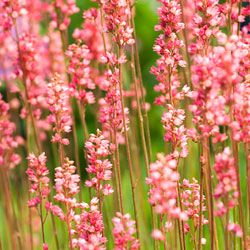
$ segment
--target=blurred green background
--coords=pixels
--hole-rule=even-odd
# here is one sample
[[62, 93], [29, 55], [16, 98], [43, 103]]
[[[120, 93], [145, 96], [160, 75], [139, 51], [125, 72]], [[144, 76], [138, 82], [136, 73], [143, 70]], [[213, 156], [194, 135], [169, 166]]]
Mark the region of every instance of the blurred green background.
[[[150, 72], [151, 66], [155, 64], [157, 56], [152, 49], [155, 40], [158, 35], [154, 30], [154, 25], [158, 22], [157, 11], [157, 0], [138, 0], [135, 5], [136, 11], [135, 20], [137, 40], [140, 56], [140, 62], [142, 73], [144, 86], [147, 92], [146, 101], [151, 104], [151, 108], [148, 114], [149, 118], [152, 144], [152, 150], [153, 160], [155, 160], [157, 152], [162, 152], [166, 151], [163, 139], [163, 131], [161, 122], [162, 108], [153, 104], [156, 93], [152, 90], [156, 82], [154, 77]], [[140, 208], [140, 220], [141, 236], [143, 240], [142, 245], [142, 249], [153, 249], [153, 243], [150, 235], [152, 228], [150, 227], [151, 219], [150, 207], [147, 200], [147, 185], [142, 185], [137, 192], [138, 201]], [[190, 153], [185, 161], [180, 162], [181, 166], [181, 177], [190, 178], [194, 177], [199, 178], [199, 162], [197, 145], [189, 142]], [[126, 163], [124, 147], [122, 145], [121, 150], [122, 154], [121, 158], [122, 166], [122, 179], [123, 193], [125, 200], [125, 212], [129, 212], [134, 218], [129, 177], [129, 172]], [[28, 197], [18, 199], [24, 195], [20, 195], [22, 188], [17, 185], [23, 183], [20, 179], [24, 172], [27, 166], [24, 160], [23, 169], [14, 170], [18, 173], [23, 173], [18, 176], [13, 178], [15, 184], [12, 187], [13, 200], [16, 208], [17, 217], [22, 217], [27, 216], [27, 207], [23, 207], [18, 204]], [[82, 12], [92, 6], [96, 6], [96, 4], [88, 0], [78, 0], [77, 4], [81, 11], [73, 16], [69, 29], [69, 42], [72, 43], [74, 42], [71, 35], [75, 28], [80, 27], [82, 23]], [[104, 210], [104, 218], [107, 214], [109, 219], [105, 221], [106, 227], [106, 233], [109, 237], [108, 250], [113, 248], [111, 237], [111, 220], [110, 207], [114, 207], [112, 197], [108, 197], [105, 201]], [[82, 129], [80, 126], [80, 118], [76, 117], [78, 121], [77, 126], [78, 140], [81, 159], [81, 167], [85, 169], [85, 164], [83, 158], [83, 148]], [[57, 219], [57, 225], [60, 230], [58, 230], [61, 245], [61, 249], [67, 249], [67, 242], [66, 231], [62, 228], [62, 223]], [[50, 220], [46, 224], [46, 239], [51, 249], [55, 249], [53, 237], [51, 232], [52, 228]], [[87, 112], [87, 120], [89, 131], [95, 133], [96, 129], [93, 112], [90, 108]], [[219, 241], [220, 249], [224, 249], [223, 237], [224, 235], [221, 222], [217, 220], [218, 229]], [[49, 157], [49, 165], [52, 177], [55, 168], [58, 163], [52, 156], [51, 151], [47, 148]], [[141, 177], [140, 182], [144, 184], [146, 175], [142, 152], [140, 156]], [[245, 164], [243, 150], [240, 150], [241, 176], [245, 176]], [[0, 228], [1, 235], [4, 240], [9, 238], [2, 222]], [[193, 244], [192, 239], [188, 236], [186, 241], [187, 245], [187, 249], [193, 249]], [[88, 201], [88, 190], [82, 185], [84, 191], [83, 196], [83, 201]], [[242, 190], [246, 190], [246, 185], [245, 178], [242, 178]], [[204, 234], [205, 238], [209, 239], [207, 226], [205, 226]], [[0, 218], [4, 218], [3, 206], [0, 206]], [[246, 201], [246, 192], [243, 192], [243, 197], [245, 203]], [[208, 242], [204, 249], [209, 249], [209, 240]], [[39, 230], [36, 236], [39, 237]], [[23, 220], [19, 223], [25, 223]], [[176, 240], [172, 238], [167, 240]], [[26, 229], [28, 233], [28, 226]]]

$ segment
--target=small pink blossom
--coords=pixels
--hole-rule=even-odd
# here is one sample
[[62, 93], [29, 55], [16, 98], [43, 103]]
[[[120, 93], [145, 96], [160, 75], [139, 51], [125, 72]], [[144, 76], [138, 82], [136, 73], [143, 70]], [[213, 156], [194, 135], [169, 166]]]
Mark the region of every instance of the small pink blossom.
[[30, 192], [34, 197], [29, 200], [28, 205], [31, 207], [35, 207], [42, 202], [42, 200], [46, 198], [49, 194], [50, 192], [49, 183], [50, 181], [48, 175], [49, 175], [49, 171], [46, 166], [46, 158], [45, 153], [43, 153], [37, 157], [33, 154], [30, 154], [27, 159], [28, 159], [28, 168], [26, 171], [26, 173], [30, 182]]
[[52, 138], [52, 142], [55, 142], [60, 143], [64, 145], [68, 145], [69, 144], [69, 140], [68, 139], [63, 137], [64, 132], [65, 133], [69, 133], [71, 130], [71, 122], [72, 124], [71, 115], [71, 110], [69, 102], [69, 98], [70, 92], [68, 86], [61, 80], [59, 75], [55, 75], [55, 76], [52, 80], [48, 85], [47, 96], [47, 100], [49, 104], [49, 107], [51, 114], [48, 118], [49, 122], [54, 125], [53, 126], [53, 130], [55, 133]]
[[135, 225], [135, 221], [131, 220], [130, 215], [128, 214], [122, 215], [121, 213], [117, 212], [115, 217], [112, 219], [113, 225], [114, 223], [113, 233], [115, 245], [115, 250], [125, 250], [129, 248], [129, 249], [134, 250], [139, 249], [139, 241], [135, 238], [134, 234], [136, 233]]
[[87, 155], [88, 165], [87, 171], [92, 177], [91, 179], [86, 181], [85, 184], [89, 187], [94, 187], [99, 195], [101, 191], [104, 195], [108, 195], [113, 193], [113, 188], [106, 182], [111, 180], [112, 174], [112, 165], [110, 161], [106, 159], [111, 153], [110, 145], [109, 141], [105, 139], [101, 132], [102, 131], [97, 130], [97, 135], [91, 134], [88, 140], [86, 141], [85, 146]]

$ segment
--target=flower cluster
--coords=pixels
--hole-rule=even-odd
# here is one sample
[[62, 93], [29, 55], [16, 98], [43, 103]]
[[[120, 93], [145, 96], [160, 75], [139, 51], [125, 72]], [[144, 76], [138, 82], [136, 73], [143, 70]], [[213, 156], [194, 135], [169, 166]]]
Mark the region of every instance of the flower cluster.
[[229, 223], [227, 227], [227, 230], [234, 233], [237, 237], [242, 237], [243, 235], [242, 229], [241, 228], [238, 224], [234, 223]]
[[56, 11], [53, 11], [52, 14], [53, 21], [55, 22], [56, 26], [59, 30], [64, 31], [66, 30], [70, 23], [70, 17], [74, 14], [79, 12], [79, 9], [76, 5], [75, 0], [65, 0], [67, 1], [61, 0], [56, 0], [54, 4], [55, 6]]
[[173, 146], [173, 151], [177, 150], [179, 146], [181, 149], [180, 153], [180, 157], [186, 157], [188, 153], [187, 144], [187, 140], [188, 140], [186, 128], [183, 125], [185, 117], [185, 111], [181, 109], [176, 109], [172, 107], [169, 103], [169, 105], [167, 105], [168, 109], [168, 112], [165, 112], [162, 117], [162, 121], [165, 132], [164, 139], [167, 142], [171, 142]]
[[[46, 95], [45, 78], [48, 72], [46, 60], [46, 56], [41, 55], [44, 54], [41, 49], [42, 49], [43, 43], [41, 43], [35, 35], [23, 33], [19, 38], [18, 43], [18, 58], [17, 58], [15, 74], [23, 83], [25, 90], [22, 94], [24, 100], [26, 99], [32, 106], [32, 110], [28, 110], [27, 111], [28, 107], [23, 108], [21, 116], [25, 118], [28, 113], [32, 111], [34, 116], [38, 121], [41, 120], [42, 112], [43, 109], [47, 109]], [[40, 128], [42, 125], [39, 126], [39, 123], [37, 124]]]
[[9, 104], [4, 101], [2, 96], [0, 93], [0, 166], [3, 166], [7, 168], [13, 168], [17, 165], [18, 165], [21, 159], [19, 155], [15, 153], [14, 149], [15, 150], [18, 146], [19, 144], [18, 142], [18, 138], [15, 137], [14, 134], [16, 127], [14, 123], [10, 121], [9, 112]]
[[161, 154], [158, 154], [158, 160], [150, 165], [150, 172], [149, 177], [145, 180], [150, 187], [149, 196], [149, 201], [155, 209], [156, 213], [161, 214], [166, 214], [169, 220], [178, 218], [182, 220], [187, 220], [188, 218], [187, 214], [178, 207], [177, 200], [178, 195], [177, 191], [178, 183], [180, 176], [177, 170], [177, 161], [172, 154], [165, 156]]
[[59, 206], [53, 204], [49, 202], [46, 203], [46, 209], [51, 212], [62, 220], [66, 222], [68, 229], [69, 239], [69, 243], [71, 247], [78, 247], [83, 250], [92, 249], [105, 249], [104, 245], [106, 241], [106, 239], [103, 235], [104, 226], [103, 223], [102, 215], [98, 209], [98, 199], [94, 197], [91, 201], [89, 205], [83, 202], [78, 202], [75, 196], [79, 193], [79, 188], [80, 176], [74, 172], [76, 172], [76, 168], [73, 164], [73, 161], [71, 161], [66, 157], [63, 166], [55, 168], [55, 189], [56, 193], [54, 199], [65, 205], [65, 211]]
[[48, 118], [49, 122], [53, 124], [53, 131], [55, 131], [55, 133], [52, 138], [52, 142], [57, 142], [61, 144], [67, 145], [69, 144], [69, 140], [68, 139], [63, 137], [63, 133], [69, 133], [71, 130], [71, 123], [72, 123], [70, 111], [71, 113], [71, 110], [69, 104], [69, 100], [70, 92], [69, 87], [61, 80], [59, 75], [55, 75], [55, 76], [52, 80], [48, 85], [47, 94], [47, 100], [49, 105], [49, 109], [51, 113], [51, 114]]
[[232, 129], [233, 139], [237, 141], [242, 141], [246, 143], [250, 143], [250, 79], [244, 83], [240, 84], [237, 85], [236, 90], [234, 94], [234, 111], [235, 121], [231, 122], [230, 127]]
[[19, 17], [25, 16], [27, 13], [27, 11], [24, 4], [21, 3], [21, 1], [17, 1], [5, 0], [0, 3], [0, 23], [1, 31], [5, 32], [9, 32], [14, 24], [14, 21]]
[[28, 178], [31, 183], [30, 190], [31, 194], [34, 194], [34, 197], [28, 201], [28, 206], [31, 207], [35, 207], [39, 204], [43, 202], [41, 201], [46, 198], [49, 194], [50, 193], [49, 182], [50, 181], [48, 175], [49, 175], [49, 171], [46, 166], [46, 158], [45, 153], [40, 154], [42, 155], [36, 156], [34, 154], [30, 154], [28, 157], [28, 168], [26, 171]]
[[158, 11], [159, 15], [159, 24], [155, 26], [155, 31], [163, 31], [156, 40], [153, 50], [160, 56], [156, 63], [158, 65], [151, 68], [151, 73], [153, 73], [159, 83], [156, 87], [158, 91], [162, 92], [162, 96], [156, 99], [156, 103], [158, 103], [164, 106], [163, 100], [170, 100], [172, 98], [173, 94], [172, 84], [176, 85], [178, 81], [176, 77], [177, 66], [184, 67], [186, 64], [181, 55], [180, 50], [184, 45], [183, 41], [178, 38], [177, 35], [184, 27], [184, 25], [181, 21], [181, 11], [179, 1], [164, 1], [159, 0], [162, 4]]
[[114, 250], [123, 250], [128, 249], [128, 248], [132, 250], [139, 249], [139, 241], [135, 238], [134, 234], [136, 233], [135, 225], [135, 221], [131, 220], [130, 215], [128, 214], [123, 215], [119, 212], [117, 212], [115, 217], [112, 219], [113, 225], [114, 223], [113, 233], [115, 246]]
[[73, 207], [76, 202], [75, 195], [79, 192], [79, 188], [80, 176], [77, 174], [75, 174], [76, 168], [73, 164], [73, 161], [71, 161], [67, 158], [66, 157], [63, 166], [55, 168], [56, 173], [55, 174], [55, 185], [56, 195], [54, 196], [55, 200], [56, 200], [63, 203], [68, 204]]
[[92, 133], [87, 141], [86, 140], [85, 146], [87, 155], [88, 165], [87, 172], [93, 176], [91, 179], [85, 182], [86, 186], [90, 187], [94, 187], [99, 195], [101, 191], [104, 195], [108, 195], [114, 192], [110, 184], [105, 183], [111, 180], [112, 173], [111, 168], [112, 170], [112, 165], [110, 161], [106, 158], [111, 154], [111, 150], [109, 141], [105, 139], [101, 132], [98, 130], [96, 135]]
[[56, 73], [57, 73], [61, 76], [63, 80], [66, 79], [66, 70], [64, 57], [63, 46], [60, 36], [60, 32], [55, 30], [54, 31], [53, 25], [50, 24], [48, 30], [48, 39], [49, 37], [48, 44], [48, 52], [50, 60], [49, 66], [52, 76]]
[[105, 27], [106, 31], [112, 33], [113, 37], [113, 39], [118, 45], [122, 47], [126, 45], [127, 44], [129, 45], [134, 44], [134, 40], [132, 34], [133, 34], [133, 30], [129, 25], [129, 21], [131, 14], [130, 6], [128, 1], [120, 0], [103, 0], [105, 1], [101, 1], [104, 13], [105, 21], [106, 26]]
[[192, 19], [191, 24], [192, 22], [192, 29], [191, 29], [193, 37], [195, 38], [195, 42], [191, 43], [189, 47], [189, 51], [191, 54], [200, 53], [200, 51], [204, 50], [204, 46], [206, 47], [210, 38], [217, 35], [220, 31], [218, 27], [224, 25], [226, 17], [225, 18], [226, 9], [222, 8], [222, 4], [220, 7], [218, 0], [207, 1], [205, 2], [201, 0], [194, 1], [194, 10]]
[[214, 195], [216, 200], [218, 200], [216, 206], [217, 206], [216, 215], [218, 216], [222, 216], [225, 214], [237, 204], [238, 191], [237, 190], [237, 178], [236, 167], [234, 162], [234, 158], [231, 156], [231, 152], [229, 148], [225, 148], [223, 152], [216, 155], [215, 160], [214, 168], [218, 181], [218, 183], [215, 189]]
[[101, 57], [104, 53], [104, 48], [101, 31], [101, 23], [100, 16], [97, 9], [95, 8], [91, 8], [86, 11], [83, 12], [83, 18], [85, 19], [82, 25], [82, 29], [75, 29], [73, 35], [75, 39], [83, 41], [85, 45], [89, 48], [90, 56], [91, 60], [100, 60]]
[[[125, 56], [118, 58], [112, 53], [107, 53], [102, 59], [103, 63], [107, 63], [111, 67], [105, 72], [105, 76], [108, 82], [107, 85], [107, 89], [106, 96], [98, 101], [100, 106], [99, 113], [99, 120], [102, 125], [102, 130], [105, 136], [107, 137], [115, 132], [117, 138], [119, 143], [123, 143], [123, 139], [122, 134], [124, 126], [123, 123], [122, 105], [121, 101], [120, 84], [120, 73], [119, 64], [122, 64], [126, 62]], [[129, 111], [127, 107], [124, 110], [126, 117], [126, 126], [128, 130], [128, 122], [129, 124], [128, 115]]]
[[91, 70], [90, 63], [91, 57], [90, 52], [87, 46], [85, 45], [81, 45], [73, 44], [68, 47], [68, 49], [66, 52], [67, 57], [69, 58], [68, 73], [71, 75], [72, 79], [70, 83], [70, 87], [72, 88], [72, 93], [76, 98], [80, 100], [83, 105], [90, 104], [96, 102], [93, 93], [87, 89], [91, 90], [95, 89], [95, 84], [91, 76]]
[[[193, 178], [192, 182], [186, 179], [183, 180], [181, 187], [182, 190], [181, 195], [181, 200], [183, 208], [183, 209], [187, 214], [188, 218], [193, 221], [195, 233], [197, 228], [199, 227], [200, 212], [202, 215], [203, 213], [206, 209], [204, 202], [205, 198], [203, 195], [202, 200], [202, 206], [201, 204], [202, 211], [200, 211], [200, 203], [201, 199], [200, 194], [200, 186], [197, 180]], [[185, 223], [184, 228], [185, 226], [185, 231], [187, 234], [190, 230], [190, 227], [188, 223]], [[206, 224], [209, 222], [203, 217], [205, 216], [201, 215], [202, 216], [201, 221], [202, 225]]]
[[78, 247], [82, 250], [96, 249], [101, 250], [105, 250], [105, 244], [107, 240], [105, 236], [103, 236], [104, 227], [102, 215], [98, 209], [98, 204], [99, 202], [97, 198], [93, 198], [90, 202], [90, 205], [86, 204], [80, 204], [80, 206], [82, 210], [80, 215], [76, 215], [74, 216], [75, 228], [75, 235], [76, 235], [73, 240], [73, 243], [74, 247]]

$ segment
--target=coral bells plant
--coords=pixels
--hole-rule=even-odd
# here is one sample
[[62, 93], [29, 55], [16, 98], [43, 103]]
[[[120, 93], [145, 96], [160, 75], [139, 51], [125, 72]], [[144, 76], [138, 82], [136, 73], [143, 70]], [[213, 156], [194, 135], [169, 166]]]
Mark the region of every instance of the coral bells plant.
[[97, 131], [97, 135], [91, 134], [85, 145], [87, 156], [88, 164], [88, 168], [86, 169], [89, 174], [93, 176], [91, 179], [86, 181], [85, 184], [86, 186], [94, 188], [99, 196], [104, 195], [108, 195], [113, 193], [113, 189], [110, 184], [104, 182], [110, 181], [112, 177], [112, 165], [110, 161], [105, 158], [111, 155], [111, 147], [109, 141], [104, 138], [100, 131]]
[[0, 197], [0, 250], [74, 249], [87, 250], [163, 249], [190, 250], [250, 249], [250, 106], [249, 1], [229, 0], [146, 0], [142, 2], [130, 0], [56, 0], [52, 1], [32, 0], [1, 0], [0, 5], [0, 187], [2, 191]]
[[48, 102], [50, 106], [49, 108], [51, 113], [48, 117], [49, 122], [53, 125], [54, 134], [52, 138], [52, 142], [56, 142], [63, 145], [67, 145], [69, 144], [69, 140], [68, 139], [64, 137], [64, 133], [69, 133], [71, 129], [71, 119], [69, 101], [69, 97], [70, 91], [67, 85], [61, 80], [59, 75], [56, 75], [52, 80], [52, 82], [48, 84], [48, 90], [47, 95]]
[[116, 215], [117, 216], [112, 219], [113, 225], [114, 223], [113, 233], [115, 245], [114, 249], [118, 250], [127, 249], [127, 248], [132, 249], [139, 249], [139, 242], [133, 235], [136, 231], [134, 226], [135, 222], [131, 219], [129, 214], [122, 215], [121, 213], [117, 212]]

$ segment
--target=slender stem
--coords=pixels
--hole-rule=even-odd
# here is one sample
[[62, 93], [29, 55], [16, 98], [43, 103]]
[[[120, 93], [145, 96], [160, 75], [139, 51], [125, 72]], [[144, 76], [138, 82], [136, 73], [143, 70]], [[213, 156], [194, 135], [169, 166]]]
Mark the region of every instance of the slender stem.
[[215, 241], [214, 220], [213, 201], [212, 186], [211, 175], [210, 156], [209, 144], [209, 140], [208, 138], [204, 138], [202, 144], [203, 142], [203, 150], [202, 154], [204, 158], [204, 173], [205, 171], [206, 192], [208, 208], [210, 235], [211, 244], [211, 248], [212, 250], [214, 249]]
[[[137, 232], [137, 236], [139, 240], [140, 238], [139, 224], [138, 213], [137, 204], [136, 200], [135, 189], [136, 188], [135, 185], [133, 174], [133, 168], [132, 164], [130, 146], [128, 137], [128, 133], [126, 125], [126, 119], [123, 94], [123, 89], [122, 70], [122, 64], [119, 64], [119, 72], [120, 76], [119, 83], [119, 88], [121, 101], [122, 113], [123, 127], [125, 140], [126, 150], [128, 160], [130, 179], [132, 191], [132, 196], [134, 208], [135, 220]], [[122, 55], [122, 49], [123, 48], [119, 47], [119, 57], [123, 56]]]
[[[185, 240], [184, 229], [184, 225], [183, 220], [182, 222], [179, 218], [178, 223], [178, 228], [180, 241], [181, 249], [186, 250]], [[177, 182], [177, 192], [179, 203], [179, 204], [181, 211], [183, 211], [181, 198], [181, 194], [180, 189], [179, 182]]]
[[54, 215], [51, 213], [51, 218], [53, 230], [54, 238], [55, 236], [56, 249], [59, 250], [60, 249], [59, 244], [58, 235], [56, 227]]
[[226, 250], [227, 250], [231, 249], [229, 247], [229, 236], [227, 227], [229, 222], [229, 211], [226, 212], [226, 217], [225, 222], [226, 220], [225, 227], [225, 246]]
[[40, 207], [40, 214], [39, 212], [40, 216], [40, 220], [42, 232], [42, 240], [44, 244], [45, 242], [45, 234], [44, 227], [43, 212], [43, 205], [41, 200]]
[[3, 187], [2, 186], [3, 191], [4, 197], [5, 198], [4, 203], [5, 207], [6, 221], [8, 225], [9, 228], [9, 232], [11, 237], [11, 246], [13, 250], [15, 250], [17, 249], [16, 245], [15, 232], [14, 228], [13, 217], [11, 214], [11, 208], [10, 195], [8, 189], [7, 183], [6, 182], [6, 178], [4, 172], [7, 170], [3, 168], [1, 168], [0, 175], [1, 181], [0, 183], [2, 183]]
[[133, 46], [132, 48], [132, 60], [131, 64], [132, 72], [135, 88], [136, 96], [136, 100], [138, 113], [139, 127], [141, 138], [143, 148], [144, 160], [146, 165], [147, 175], [148, 177], [149, 173], [149, 158], [148, 154], [147, 145], [144, 132], [144, 126], [142, 112], [141, 108], [140, 99], [138, 88], [138, 81], [136, 76], [135, 67], [134, 48]]
[[119, 149], [119, 145], [117, 141], [117, 137], [115, 129], [114, 132], [114, 138], [113, 138], [115, 146], [115, 165], [116, 171], [117, 177], [116, 175], [117, 182], [118, 200], [118, 202], [119, 208], [122, 214], [124, 213], [123, 203], [122, 192], [121, 172], [120, 167]]
[[135, 54], [135, 65], [137, 72], [141, 98], [143, 115], [143, 122], [145, 122], [145, 137], [148, 147], [147, 146], [148, 152], [148, 158], [149, 162], [151, 162], [152, 156], [152, 151], [151, 153], [152, 148], [151, 141], [149, 123], [148, 116], [147, 112], [145, 99], [144, 92], [142, 76], [140, 65], [140, 61], [139, 54], [138, 46], [136, 40], [136, 34], [134, 18], [135, 17], [131, 16], [131, 24], [133, 29], [133, 33], [135, 41], [134, 45], [131, 47], [134, 48], [134, 54], [132, 51], [132, 56], [133, 58]]
[[[199, 203], [200, 201], [199, 208], [199, 230], [198, 245], [198, 249], [200, 250], [201, 248], [202, 231], [202, 227], [203, 213], [202, 215], [203, 209], [203, 163], [201, 163], [200, 170], [200, 199]], [[199, 147], [200, 149], [200, 145], [199, 143]]]
[[80, 103], [79, 103], [81, 118], [83, 128], [84, 136], [84, 142], [88, 139], [89, 135], [88, 129], [86, 121], [86, 112], [85, 105], [84, 105]]
[[[166, 237], [165, 226], [164, 227], [163, 215], [160, 215], [160, 223], [161, 229], [165, 237]], [[164, 249], [165, 250], [167, 250], [167, 240], [165, 240], [163, 241]]]
[[[30, 249], [33, 250], [33, 233], [32, 218], [31, 209], [28, 209], [29, 226], [29, 235], [30, 245]], [[30, 198], [30, 192], [28, 192], [29, 194], [29, 200]]]
[[[246, 235], [244, 219], [243, 209], [242, 192], [241, 194], [240, 179], [239, 165], [238, 150], [238, 144], [233, 138], [233, 132], [231, 129], [230, 133], [230, 137], [232, 145], [232, 150], [235, 163], [235, 167], [237, 180], [238, 201], [239, 211], [239, 221], [243, 232], [243, 236], [241, 240], [242, 245], [244, 250], [246, 250]], [[231, 101], [229, 106], [230, 108], [230, 118], [232, 122], [234, 119], [234, 111], [233, 104]], [[233, 95], [234, 91], [234, 85], [232, 85], [231, 92]]]
[[235, 162], [236, 172], [237, 182], [238, 200], [239, 212], [239, 219], [240, 223], [243, 233], [243, 239], [241, 240], [242, 242], [243, 249], [247, 250], [246, 249], [246, 236], [244, 219], [243, 210], [243, 205], [241, 189], [240, 184], [240, 178], [239, 165], [238, 160], [239, 162], [238, 155], [238, 144], [233, 139], [232, 133], [231, 131], [231, 135], [232, 147], [233, 155]]
[[73, 250], [74, 249], [73, 246], [71, 231], [71, 227], [69, 219], [70, 213], [70, 209], [68, 207], [68, 203], [66, 206], [67, 213], [66, 216], [66, 221], [68, 232], [69, 238], [69, 242], [70, 250]]

